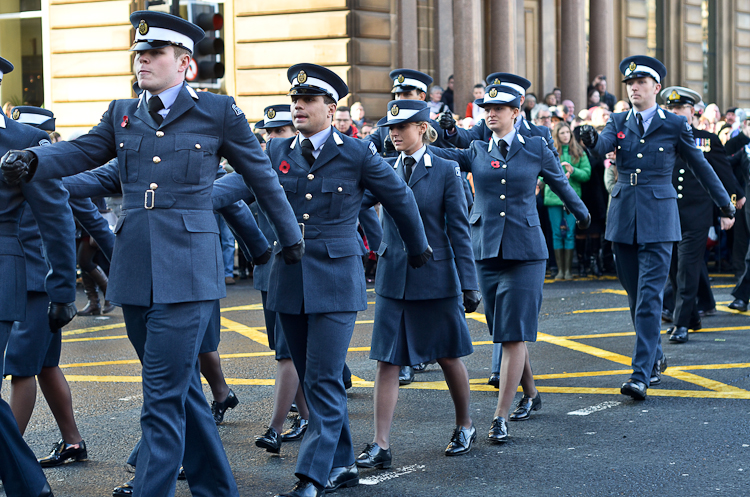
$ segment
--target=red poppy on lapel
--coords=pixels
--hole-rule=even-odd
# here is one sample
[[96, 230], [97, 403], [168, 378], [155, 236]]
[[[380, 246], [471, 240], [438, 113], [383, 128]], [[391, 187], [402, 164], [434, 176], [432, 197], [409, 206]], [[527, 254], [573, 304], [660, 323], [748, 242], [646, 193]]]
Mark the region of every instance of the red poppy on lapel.
[[283, 174], [287, 174], [288, 173], [290, 169], [290, 165], [286, 161], [282, 161], [282, 162], [279, 167], [279, 169]]
[[625, 133], [621, 131], [617, 133], [617, 138], [620, 139], [624, 139], [625, 137]]
[[500, 161], [494, 160], [496, 161], [491, 161], [491, 166], [494, 168], [500, 168]]
[[129, 120], [127, 115], [125, 115], [124, 117], [123, 115], [123, 120], [121, 124], [122, 129], [123, 128], [127, 128], [129, 125]]

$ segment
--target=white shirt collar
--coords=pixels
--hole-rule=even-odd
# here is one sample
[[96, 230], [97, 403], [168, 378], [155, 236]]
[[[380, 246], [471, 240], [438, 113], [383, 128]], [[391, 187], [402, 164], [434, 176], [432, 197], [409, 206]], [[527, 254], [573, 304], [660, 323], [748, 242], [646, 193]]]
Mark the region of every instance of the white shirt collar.
[[[426, 151], [426, 146], [422, 144], [422, 147], [410, 156], [416, 161], [414, 165], [419, 164], [420, 161], [424, 155]], [[402, 162], [407, 157], [408, 157], [403, 151], [400, 155], [401, 161]]]
[[[181, 84], [176, 85], [161, 92], [158, 96], [161, 100], [164, 106], [164, 110], [169, 111], [171, 107], [174, 103], [179, 93], [183, 86], [183, 83], [179, 83]], [[150, 92], [146, 90], [145, 93], [145, 100], [147, 104], [149, 100], [153, 95]]]
[[510, 132], [502, 137], [498, 137], [496, 133], [493, 132], [492, 138], [495, 143], [495, 145], [499, 147], [499, 140], [504, 140], [507, 144], [509, 149], [517, 132], [515, 126]]
[[[330, 126], [317, 133], [309, 137], [310, 140], [313, 146], [313, 155], [316, 159], [318, 157], [324, 145], [330, 136], [333, 131], [333, 127]], [[305, 138], [300, 132], [299, 137], [299, 141], [300, 145]]]
[[0, 111], [0, 128], [6, 128], [5, 116]]

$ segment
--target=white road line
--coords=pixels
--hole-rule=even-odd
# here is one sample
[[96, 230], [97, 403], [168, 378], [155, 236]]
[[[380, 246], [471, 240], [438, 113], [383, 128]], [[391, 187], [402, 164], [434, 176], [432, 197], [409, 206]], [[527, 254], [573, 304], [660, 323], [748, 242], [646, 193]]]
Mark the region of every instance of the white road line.
[[360, 478], [359, 483], [365, 485], [374, 485], [409, 474], [420, 470], [424, 471], [425, 465], [416, 465], [416, 464], [398, 468], [393, 471], [388, 472], [376, 475], [366, 478]]
[[614, 407], [621, 404], [621, 402], [613, 401], [608, 401], [599, 404], [567, 413], [569, 415], [586, 416], [592, 413], [605, 410], [609, 408]]

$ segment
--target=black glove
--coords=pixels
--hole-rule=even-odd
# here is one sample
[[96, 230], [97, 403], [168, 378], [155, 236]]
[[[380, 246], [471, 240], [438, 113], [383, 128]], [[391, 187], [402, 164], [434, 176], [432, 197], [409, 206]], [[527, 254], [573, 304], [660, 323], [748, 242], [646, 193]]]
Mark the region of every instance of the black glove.
[[592, 125], [582, 125], [579, 126], [580, 132], [580, 138], [583, 143], [587, 148], [591, 148], [595, 146], [598, 140], [598, 134]]
[[384, 139], [383, 152], [384, 155], [389, 153], [396, 152], [396, 150], [389, 135]]
[[427, 248], [422, 254], [414, 256], [408, 256], [408, 264], [413, 268], [418, 268], [422, 266], [427, 263], [432, 256], [433, 252], [429, 244]]
[[475, 312], [481, 302], [482, 296], [480, 292], [476, 290], [463, 290], [463, 303], [466, 313], [470, 313]]
[[579, 229], [583, 230], [588, 228], [591, 224], [591, 216], [589, 213], [587, 217], [585, 220], [576, 220], [576, 225]]
[[56, 303], [52, 302], [49, 306], [48, 313], [48, 318], [50, 330], [52, 333], [56, 333], [60, 329], [66, 325], [74, 318], [77, 313], [77, 310], [74, 303]]
[[0, 169], [2, 171], [5, 182], [10, 185], [17, 185], [22, 179], [30, 180], [36, 171], [38, 162], [35, 154], [29, 151], [23, 150], [10, 150], [4, 155], [0, 161]]
[[300, 239], [300, 241], [293, 245], [288, 247], [282, 247], [282, 253], [284, 260], [286, 264], [290, 265], [298, 263], [301, 259], [304, 253], [305, 249], [304, 239]]
[[733, 219], [735, 215], [736, 211], [736, 209], [734, 205], [730, 202], [729, 204], [720, 208], [721, 216], [721, 217], [725, 217], [731, 219]]
[[456, 125], [456, 122], [451, 113], [452, 112], [444, 112], [440, 117], [438, 122], [441, 128], [450, 132], [454, 130]]
[[270, 245], [262, 255], [257, 257], [253, 257], [253, 264], [256, 265], [263, 265], [267, 263], [268, 263], [271, 258], [273, 251], [272, 247]]

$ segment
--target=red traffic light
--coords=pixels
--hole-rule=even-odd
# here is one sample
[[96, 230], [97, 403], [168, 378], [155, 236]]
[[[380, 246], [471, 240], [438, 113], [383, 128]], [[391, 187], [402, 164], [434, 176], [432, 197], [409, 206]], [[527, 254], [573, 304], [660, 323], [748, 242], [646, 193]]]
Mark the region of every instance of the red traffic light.
[[205, 31], [218, 30], [222, 29], [223, 25], [223, 16], [218, 13], [202, 13], [197, 16], [194, 22]]

